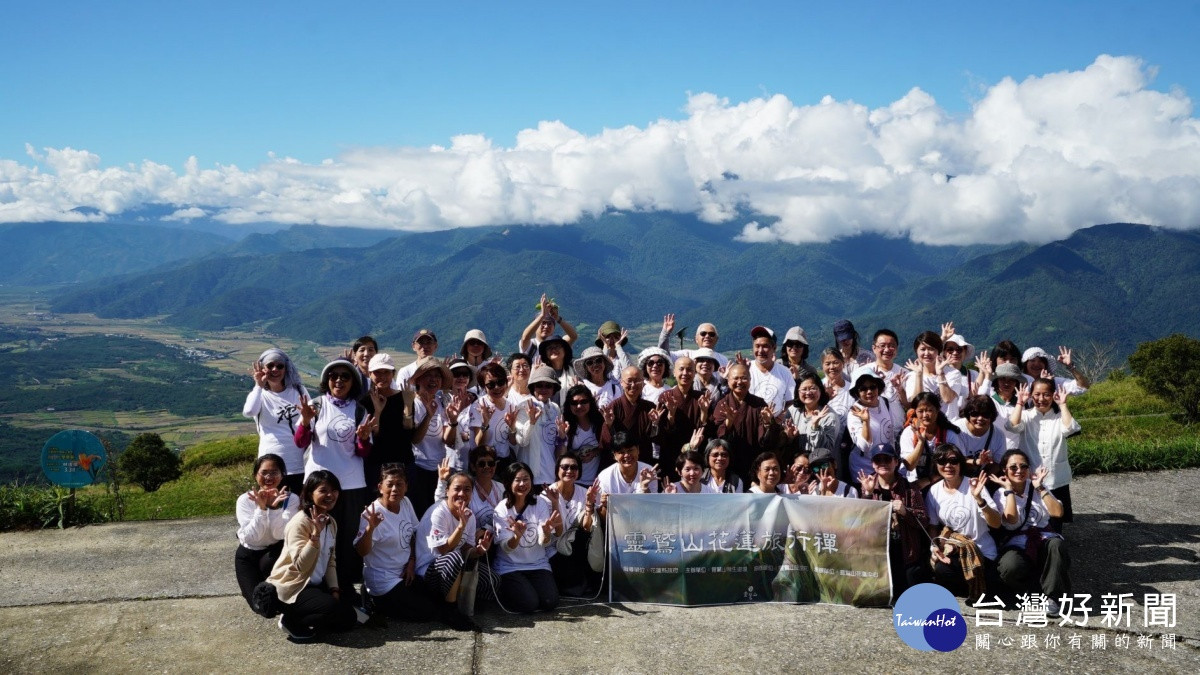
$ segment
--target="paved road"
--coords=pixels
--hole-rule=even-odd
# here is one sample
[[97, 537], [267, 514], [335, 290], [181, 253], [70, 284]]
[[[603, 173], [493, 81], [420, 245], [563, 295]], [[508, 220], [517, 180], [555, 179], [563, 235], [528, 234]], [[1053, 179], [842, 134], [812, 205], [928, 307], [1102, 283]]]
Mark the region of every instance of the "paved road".
[[[1006, 613], [1004, 628], [973, 626], [974, 610], [963, 609], [971, 627], [966, 644], [950, 654], [919, 652], [904, 645], [893, 631], [890, 612], [831, 606], [748, 605], [692, 609], [654, 606], [593, 604], [565, 607], [552, 615], [517, 617], [490, 610], [477, 617], [485, 633], [459, 634], [432, 624], [373, 623], [319, 644], [292, 645], [273, 623], [250, 613], [237, 593], [232, 571], [233, 518], [113, 524], [76, 530], [0, 534], [0, 670], [7, 672], [69, 671], [130, 672], [449, 672], [807, 672], [923, 672], [1010, 671], [1198, 672], [1200, 665], [1200, 513], [1193, 500], [1200, 470], [1084, 477], [1073, 484], [1078, 522], [1069, 529], [1076, 592], [1103, 593], [1175, 593], [1178, 601], [1176, 627], [1143, 629], [1143, 607], [1134, 608], [1131, 629], [1104, 630], [1094, 618], [1086, 629], [1013, 627], [1016, 613]], [[1037, 637], [1038, 649], [1021, 648], [1024, 635]], [[977, 636], [987, 633], [991, 649], [976, 649]], [[1176, 635], [1174, 649], [1162, 647], [1165, 632]], [[1057, 649], [1044, 646], [1048, 634], [1062, 640]], [[1070, 635], [1080, 635], [1080, 649], [1070, 648]], [[1092, 646], [1102, 635], [1106, 649]]]

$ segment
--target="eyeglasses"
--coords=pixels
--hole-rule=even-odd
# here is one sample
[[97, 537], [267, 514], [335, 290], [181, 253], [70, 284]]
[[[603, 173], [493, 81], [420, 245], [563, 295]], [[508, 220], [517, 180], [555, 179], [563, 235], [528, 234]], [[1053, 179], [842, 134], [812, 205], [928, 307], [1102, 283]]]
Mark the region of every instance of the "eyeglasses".
[[1008, 471], [1012, 472], [1021, 471], [1026, 471], [1031, 467], [1027, 464], [1021, 463], [1022, 464], [1011, 465], [1007, 467]]
[[580, 469], [577, 464], [563, 464], [559, 465], [559, 469], [564, 472], [578, 472]]
[[699, 337], [717, 337], [717, 333], [712, 331], [701, 331], [697, 333]]
[[573, 399], [569, 402], [571, 406], [582, 406], [589, 405], [590, 401], [586, 399]]
[[343, 371], [331, 372], [328, 378], [329, 382], [346, 381], [351, 381], [353, 378], [352, 374]]
[[475, 463], [476, 468], [488, 468], [495, 467], [497, 463], [495, 460], [480, 460]]
[[276, 469], [265, 469], [259, 471], [258, 475], [265, 477], [279, 476], [282, 475], [282, 472]]
[[953, 465], [957, 465], [961, 463], [961, 460], [956, 457], [944, 457], [936, 459], [936, 464], [942, 466]]
[[881, 351], [896, 351], [897, 347], [896, 344], [887, 343], [885, 344], [875, 344], [874, 347]]
[[485, 388], [490, 389], [498, 389], [503, 387], [508, 383], [504, 380], [490, 380], [484, 384]]
[[265, 369], [269, 370], [286, 370], [286, 365], [279, 363], [268, 363], [264, 365]]

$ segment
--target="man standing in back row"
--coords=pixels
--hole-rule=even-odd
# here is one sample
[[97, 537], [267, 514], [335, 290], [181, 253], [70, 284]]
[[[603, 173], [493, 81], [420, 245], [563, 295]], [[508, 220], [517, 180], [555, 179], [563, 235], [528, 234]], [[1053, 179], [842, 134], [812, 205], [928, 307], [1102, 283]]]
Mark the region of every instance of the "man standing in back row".
[[[698, 348], [711, 350], [713, 352], [710, 356], [716, 359], [719, 365], [718, 372], [724, 374], [728, 365], [728, 359], [717, 351], [717, 344], [719, 337], [715, 325], [710, 323], [702, 323], [698, 326], [694, 339]], [[669, 342], [674, 330], [675, 314], [668, 314], [664, 316], [662, 329], [659, 338], [659, 347], [669, 352], [673, 362], [683, 355], [692, 359], [696, 357], [694, 349], [671, 350]]]

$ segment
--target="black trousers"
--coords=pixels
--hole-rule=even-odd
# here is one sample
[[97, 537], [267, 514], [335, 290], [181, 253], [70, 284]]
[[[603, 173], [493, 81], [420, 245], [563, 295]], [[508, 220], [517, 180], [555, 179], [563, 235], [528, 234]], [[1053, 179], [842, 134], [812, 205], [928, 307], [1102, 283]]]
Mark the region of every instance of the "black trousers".
[[374, 608], [389, 617], [397, 620], [418, 622], [435, 620], [439, 615], [440, 603], [435, 603], [433, 595], [422, 579], [419, 577], [414, 579], [411, 585], [407, 585], [402, 581], [385, 594], [372, 597]]
[[352, 589], [348, 586], [343, 587], [341, 599], [336, 599], [323, 584], [319, 586], [310, 585], [301, 591], [294, 602], [290, 604], [281, 603], [283, 614], [288, 622], [311, 627], [319, 631], [326, 630], [346, 630], [355, 626], [357, 622], [357, 615], [350, 599], [354, 596]]
[[363, 562], [355, 548], [353, 542], [358, 530], [361, 514], [371, 499], [368, 488], [355, 488], [357, 489], [342, 490], [335, 505], [330, 511], [330, 515], [337, 524], [337, 536], [335, 548], [338, 582], [343, 588], [352, 590], [351, 585], [362, 581]]
[[283, 542], [281, 541], [263, 550], [253, 550], [239, 545], [234, 555], [235, 574], [241, 593], [253, 610], [252, 595], [255, 587], [266, 579], [269, 575], [282, 550]]
[[555, 608], [559, 600], [558, 592], [552, 572], [545, 570], [532, 570], [530, 571], [515, 571], [500, 575], [499, 598], [503, 607], [509, 611], [519, 613], [532, 613], [538, 611], [547, 611]]

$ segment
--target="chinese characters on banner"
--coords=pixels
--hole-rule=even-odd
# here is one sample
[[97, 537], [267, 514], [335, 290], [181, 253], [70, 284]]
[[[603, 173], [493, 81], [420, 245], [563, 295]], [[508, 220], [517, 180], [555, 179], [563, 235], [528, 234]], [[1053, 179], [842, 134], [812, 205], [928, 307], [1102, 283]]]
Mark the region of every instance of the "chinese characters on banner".
[[890, 506], [887, 502], [807, 496], [646, 494], [642, 495], [611, 495], [609, 505], [610, 601], [643, 602], [692, 606], [744, 602], [821, 602], [862, 606], [886, 606], [891, 592], [887, 553]]

